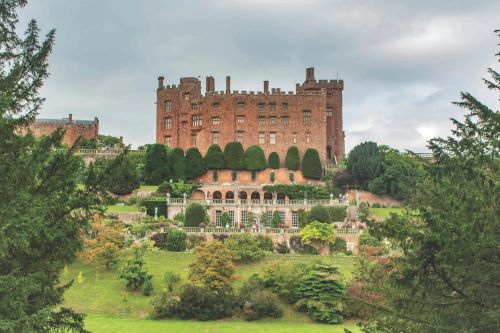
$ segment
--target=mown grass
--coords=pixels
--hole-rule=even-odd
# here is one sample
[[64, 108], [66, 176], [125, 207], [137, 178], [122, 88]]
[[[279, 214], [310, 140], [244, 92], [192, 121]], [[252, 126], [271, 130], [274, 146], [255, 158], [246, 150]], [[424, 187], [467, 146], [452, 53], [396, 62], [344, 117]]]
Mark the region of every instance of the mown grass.
[[[183, 281], [186, 281], [192, 257], [192, 253], [176, 253], [163, 251], [149, 252], [145, 257], [146, 263], [146, 268], [153, 276], [154, 291], [152, 296], [146, 298], [140, 291], [134, 292], [127, 292], [124, 281], [118, 278], [119, 266], [109, 271], [98, 265], [92, 265], [81, 262], [77, 262], [64, 270], [62, 278], [63, 282], [74, 279], [74, 283], [65, 293], [65, 300], [64, 305], [72, 308], [77, 311], [91, 315], [89, 325], [95, 325], [99, 322], [106, 322], [93, 315], [105, 317], [126, 317], [133, 323], [138, 319], [147, 318], [150, 311], [150, 301], [156, 294], [164, 288], [163, 278], [166, 271], [173, 271], [179, 273]], [[234, 283], [237, 289], [250, 276], [255, 273], [261, 273], [266, 265], [279, 261], [310, 262], [314, 260], [323, 260], [328, 263], [338, 266], [340, 271], [346, 278], [350, 277], [354, 267], [355, 257], [335, 256], [323, 257], [304, 255], [268, 255], [263, 260], [249, 264], [237, 264], [237, 270], [238, 280]], [[288, 304], [284, 304], [284, 317], [278, 321], [285, 323], [293, 322], [300, 323], [312, 323], [306, 315], [294, 311]], [[115, 324], [122, 325], [121, 319]], [[120, 329], [107, 331], [115, 331], [119, 333]], [[205, 332], [212, 332], [210, 329]]]
[[391, 212], [392, 213], [397, 214], [403, 214], [404, 210], [405, 209], [397, 208], [370, 208], [371, 213], [375, 216], [377, 217], [386, 218], [390, 217]]
[[207, 333], [226, 333], [241, 332], [264, 333], [287, 333], [291, 332], [304, 333], [343, 333], [345, 327], [353, 332], [361, 332], [354, 324], [350, 323], [339, 325], [330, 325], [311, 323], [303, 323], [287, 322], [283, 320], [262, 320], [253, 322], [235, 321], [213, 321], [205, 322], [174, 320], [164, 320], [160, 321], [130, 318], [126, 318], [113, 316], [91, 315], [86, 318], [86, 328], [94, 333], [126, 332], [129, 333], [163, 333], [167, 332], [184, 333], [200, 332]]
[[138, 190], [141, 191], [156, 191], [158, 188], [158, 186], [150, 185], [141, 185]]
[[107, 206], [106, 207], [106, 212], [141, 212], [141, 207], [140, 207], [136, 205], [109, 205]]

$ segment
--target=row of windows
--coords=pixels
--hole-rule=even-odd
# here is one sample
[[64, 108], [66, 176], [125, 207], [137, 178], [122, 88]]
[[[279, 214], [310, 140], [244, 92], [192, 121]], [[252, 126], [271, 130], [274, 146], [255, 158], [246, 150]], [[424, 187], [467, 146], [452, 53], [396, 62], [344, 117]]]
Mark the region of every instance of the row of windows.
[[[299, 228], [298, 217], [298, 212], [294, 211], [292, 213], [292, 228]], [[223, 227], [221, 218], [222, 216], [222, 211], [217, 210], [216, 213], [216, 227]], [[241, 211], [240, 223], [247, 224], [248, 211]], [[228, 213], [232, 225], [235, 226], [235, 211], [230, 210]], [[280, 224], [285, 224], [285, 211], [278, 211], [280, 218]], [[273, 212], [267, 210], [266, 215], [269, 226], [270, 225], [273, 217]], [[259, 222], [259, 218], [257, 216], [253, 222]]]
[[[270, 132], [268, 138], [268, 142], [271, 146], [277, 144], [277, 138], [275, 132]], [[220, 132], [212, 132], [212, 144], [218, 144], [220, 139]], [[266, 144], [266, 133], [260, 132], [258, 135], [258, 144]], [[243, 143], [244, 141], [244, 132], [238, 131], [236, 134], [236, 141]], [[172, 143], [171, 136], [165, 136], [165, 144], [170, 147]], [[191, 143], [192, 147], [197, 145], [196, 135], [192, 135]], [[292, 140], [293, 144], [297, 144], [297, 133], [293, 133]], [[310, 133], [306, 133], [306, 143], [310, 143], [311, 139]]]

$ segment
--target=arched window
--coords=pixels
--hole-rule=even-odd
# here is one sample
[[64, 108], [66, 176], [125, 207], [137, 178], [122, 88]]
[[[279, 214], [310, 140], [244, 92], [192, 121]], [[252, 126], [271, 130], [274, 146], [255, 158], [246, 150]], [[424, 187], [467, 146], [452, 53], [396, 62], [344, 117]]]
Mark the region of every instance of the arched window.
[[220, 191], [215, 191], [213, 194], [213, 199], [216, 200], [220, 200], [222, 199], [222, 195]]
[[238, 194], [238, 198], [241, 199], [246, 200], [247, 198], [247, 192], [243, 191], [240, 191]]
[[271, 192], [265, 192], [264, 195], [264, 200], [272, 200], [273, 198], [273, 196]]
[[251, 199], [254, 200], [260, 200], [260, 193], [256, 191], [255, 191], [251, 193]]
[[286, 196], [285, 193], [281, 192], [277, 192], [277, 200], [282, 201], [284, 201]]
[[226, 191], [225, 197], [226, 201], [228, 199], [234, 199], [234, 192], [230, 191], [228, 191], [227, 193]]

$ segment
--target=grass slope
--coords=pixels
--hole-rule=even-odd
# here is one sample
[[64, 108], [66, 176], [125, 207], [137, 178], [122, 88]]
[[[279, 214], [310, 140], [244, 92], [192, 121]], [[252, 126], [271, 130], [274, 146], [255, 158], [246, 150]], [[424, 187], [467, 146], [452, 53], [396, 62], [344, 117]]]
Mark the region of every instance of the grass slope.
[[140, 207], [136, 205], [122, 205], [124, 206], [116, 205], [110, 205], [106, 206], [106, 212], [141, 212], [141, 207]]
[[345, 328], [349, 329], [353, 332], [360, 332], [358, 328], [353, 324], [332, 325], [318, 324], [285, 322], [282, 320], [265, 320], [252, 322], [236, 321], [216, 321], [204, 322], [172, 320], [157, 321], [95, 315], [87, 316], [86, 323], [86, 328], [94, 333], [124, 332], [131, 333], [163, 333], [167, 332], [184, 333], [200, 332], [207, 333], [251, 332], [258, 333], [283, 333], [287, 332], [302, 333], [343, 333]]
[[405, 209], [397, 208], [370, 208], [371, 213], [375, 216], [377, 217], [386, 218], [390, 217], [391, 212], [392, 213], [397, 214], [402, 214], [404, 210]]

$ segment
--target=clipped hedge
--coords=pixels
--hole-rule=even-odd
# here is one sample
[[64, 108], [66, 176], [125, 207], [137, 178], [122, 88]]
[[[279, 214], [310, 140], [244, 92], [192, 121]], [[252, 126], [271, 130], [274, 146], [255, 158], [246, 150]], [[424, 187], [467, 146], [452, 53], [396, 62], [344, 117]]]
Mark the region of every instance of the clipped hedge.
[[290, 148], [289, 146], [286, 156], [285, 163], [285, 167], [290, 170], [299, 170], [300, 168], [300, 160], [299, 151], [297, 147], [295, 146], [291, 146]]
[[204, 223], [206, 221], [207, 217], [205, 207], [197, 203], [191, 203], [186, 209], [184, 220], [186, 228], [187, 227], [199, 227], [200, 223]]
[[184, 181], [186, 180], [186, 166], [185, 161], [184, 152], [182, 148], [175, 148], [171, 150], [170, 150], [168, 155], [171, 167], [172, 177], [173, 180], [175, 181], [180, 179]]
[[165, 244], [165, 248], [169, 251], [176, 252], [182, 252], [186, 250], [186, 242], [187, 234], [184, 232], [180, 230], [170, 229], [166, 234]]
[[209, 148], [206, 153], [205, 158], [206, 165], [208, 169], [222, 169], [226, 168], [226, 163], [224, 159], [224, 154], [221, 149], [219, 145], [215, 144], [212, 144]]
[[271, 152], [268, 158], [269, 167], [273, 169], [279, 169], [280, 167], [280, 158], [277, 152]]
[[311, 179], [321, 179], [322, 173], [322, 167], [318, 151], [312, 148], [308, 148], [305, 153], [303, 157], [301, 170], [304, 177]]
[[197, 147], [192, 147], [187, 150], [185, 158], [186, 171], [186, 175], [187, 179], [193, 179], [204, 174], [206, 172], [207, 168], [205, 160], [199, 151]]
[[244, 150], [242, 144], [239, 142], [230, 142], [225, 145], [224, 151], [224, 159], [226, 163], [226, 167], [233, 170], [241, 170], [245, 169], [244, 154]]
[[144, 200], [142, 204], [143, 204], [146, 209], [146, 214], [150, 216], [155, 216], [155, 207], [159, 208], [158, 209], [157, 212], [157, 216], [163, 216], [167, 217], [167, 205], [166, 200]]
[[264, 153], [261, 147], [257, 145], [253, 145], [248, 147], [243, 156], [245, 166], [247, 170], [252, 171], [258, 171], [266, 169], [268, 166]]

